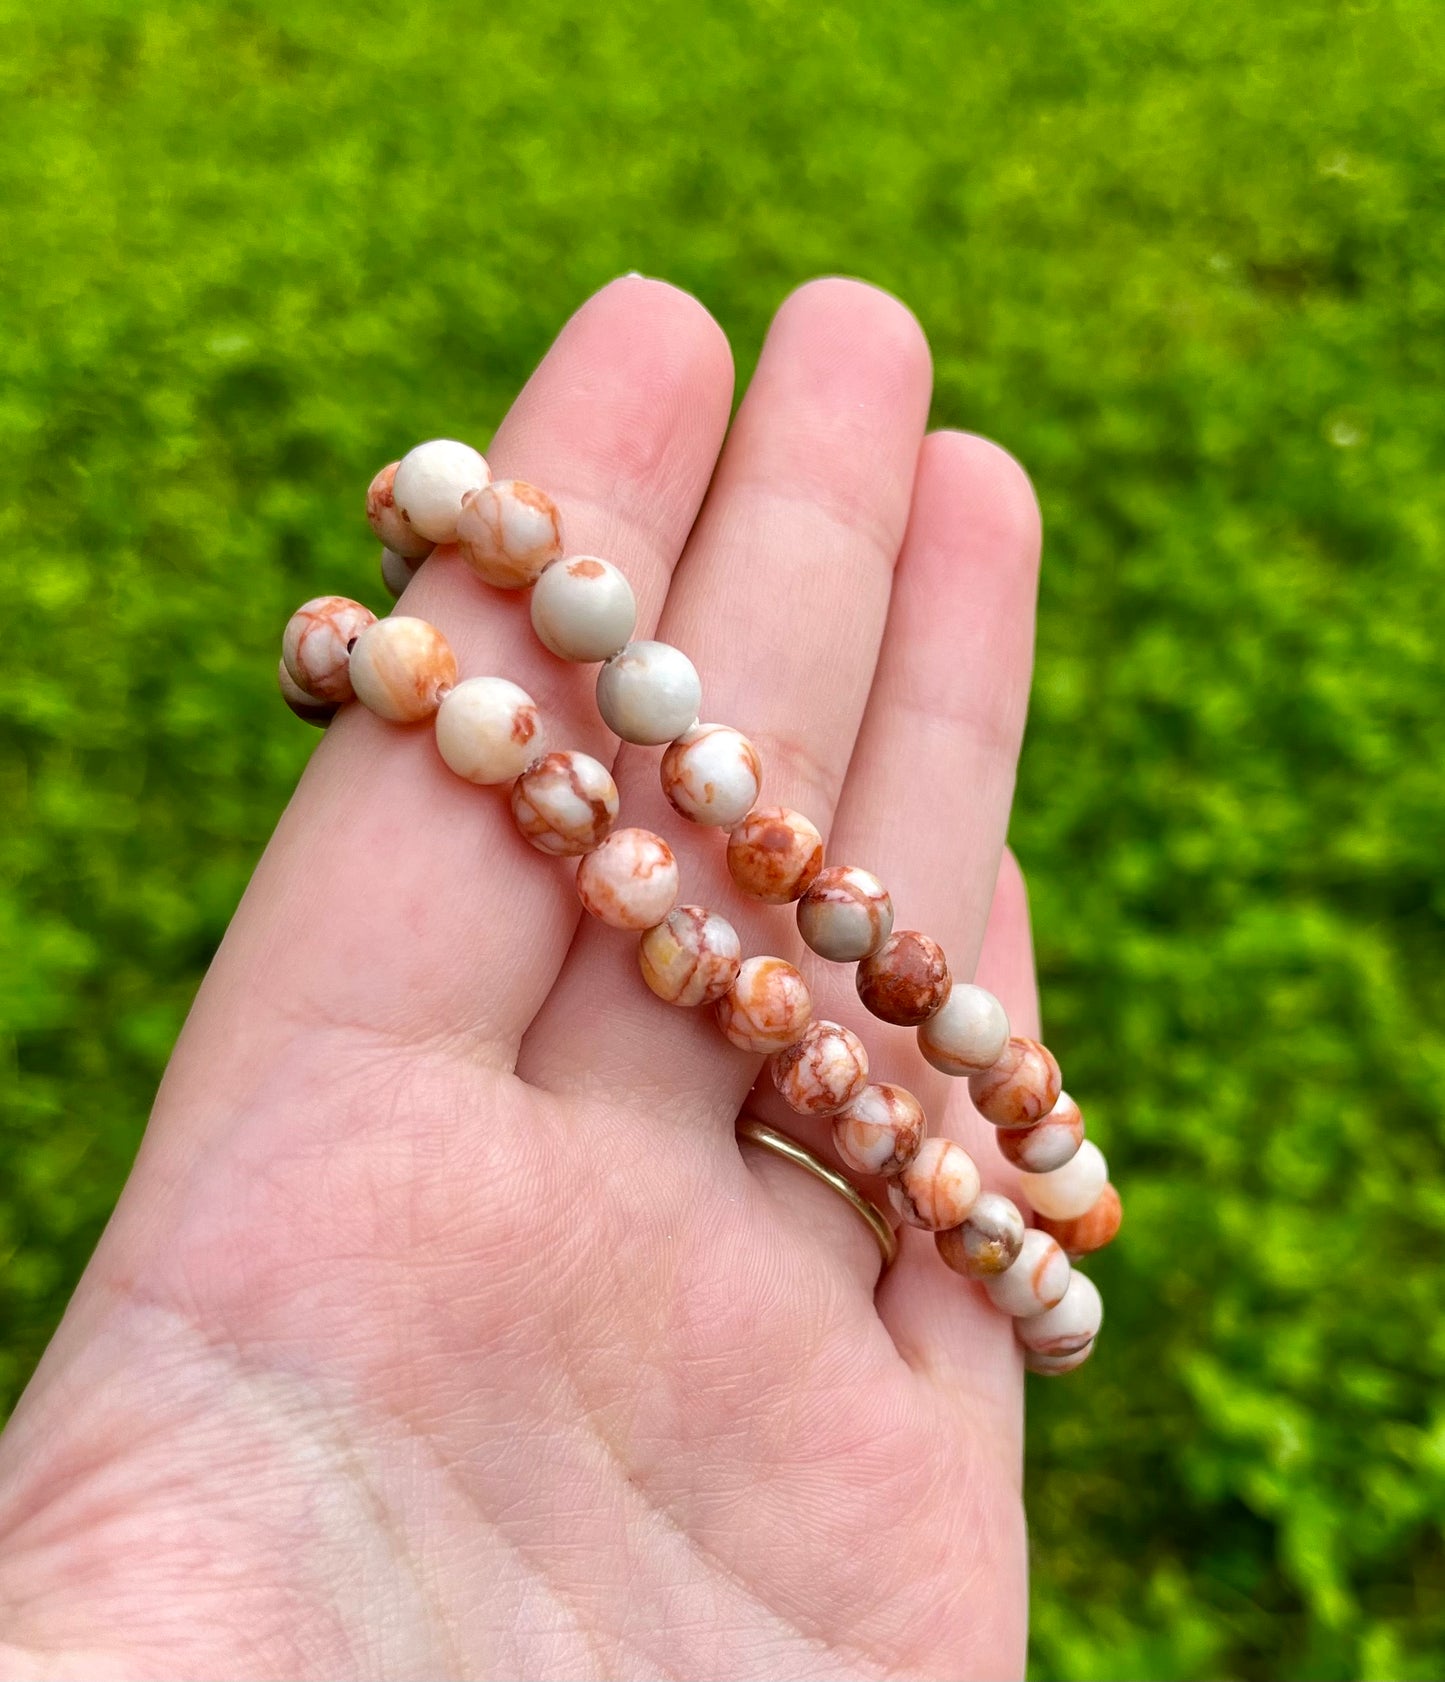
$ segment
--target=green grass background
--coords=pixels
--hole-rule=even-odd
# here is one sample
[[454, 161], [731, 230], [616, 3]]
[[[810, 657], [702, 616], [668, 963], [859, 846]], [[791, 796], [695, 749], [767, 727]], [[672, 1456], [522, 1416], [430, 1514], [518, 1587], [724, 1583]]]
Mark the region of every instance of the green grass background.
[[916, 306], [937, 353], [936, 420], [996, 435], [1034, 472], [1048, 526], [1038, 677], [1013, 839], [1032, 881], [1049, 1033], [1127, 1192], [1127, 1234], [1099, 1267], [1111, 1323], [1088, 1371], [1029, 1392], [1035, 1672], [1050, 1678], [1425, 1678], [1445, 1674], [1445, 1323], [1439, 1305], [1445, 1199], [1440, 1092], [1445, 1089], [1445, 688], [1441, 679], [1445, 314], [1445, 12], [1432, 0], [1317, 5], [1123, 0], [626, 1], [615, 5], [221, 0], [0, 0], [0, 614], [0, 1078], [0, 1390], [12, 1400], [38, 1355], [113, 1201], [187, 1003], [313, 739], [276, 701], [278, 629], [297, 600], [342, 587], [381, 603], [358, 499], [372, 468], [421, 435], [485, 437], [561, 321], [589, 289], [632, 267], [693, 288], [730, 331], [745, 375], [778, 297], [815, 271], [864, 274]]

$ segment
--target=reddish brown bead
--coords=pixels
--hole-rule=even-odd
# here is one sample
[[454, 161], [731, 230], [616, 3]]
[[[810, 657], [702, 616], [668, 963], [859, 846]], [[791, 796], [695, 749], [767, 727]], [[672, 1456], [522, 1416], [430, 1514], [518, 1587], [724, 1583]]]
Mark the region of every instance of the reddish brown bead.
[[1035, 1224], [1052, 1236], [1072, 1259], [1090, 1254], [1108, 1245], [1116, 1236], [1122, 1223], [1122, 1204], [1117, 1189], [1107, 1183], [1094, 1205], [1083, 1215], [1070, 1220], [1055, 1220], [1036, 1215]]
[[1030, 1127], [1053, 1109], [1061, 1091], [1061, 1078], [1058, 1064], [1046, 1047], [1034, 1040], [1016, 1036], [1010, 1039], [1001, 1058], [992, 1067], [969, 1078], [970, 1095], [978, 1111], [996, 1126], [1006, 1128]]
[[824, 848], [820, 832], [804, 815], [782, 807], [756, 807], [730, 833], [726, 858], [731, 876], [742, 891], [769, 904], [783, 904], [798, 898], [809, 888], [823, 866]]
[[931, 938], [915, 931], [900, 931], [889, 936], [878, 949], [858, 965], [856, 976], [857, 991], [864, 1005], [879, 1019], [896, 1025], [916, 1027], [927, 1020], [941, 1007], [949, 995], [951, 980], [947, 959], [941, 947]]

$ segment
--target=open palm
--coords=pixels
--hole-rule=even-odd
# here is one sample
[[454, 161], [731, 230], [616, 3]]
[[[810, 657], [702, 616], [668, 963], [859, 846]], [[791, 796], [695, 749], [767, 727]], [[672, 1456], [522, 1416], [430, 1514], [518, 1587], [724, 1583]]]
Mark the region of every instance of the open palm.
[[[744, 1105], [826, 1153], [826, 1129], [782, 1111], [710, 1016], [663, 1006], [641, 985], [633, 939], [581, 918], [569, 869], [519, 839], [504, 799], [453, 778], [429, 737], [349, 708], [327, 733], [254, 878], [184, 1030], [122, 1204], [0, 1449], [0, 1662], [4, 1675], [706, 1677], [1007, 1675], [1022, 1666], [1026, 1564], [1020, 1499], [1021, 1371], [1009, 1326], [912, 1231], [886, 1281], [865, 1225], [825, 1186], [733, 1138]], [[818, 281], [783, 304], [726, 445], [733, 377], [724, 337], [696, 302], [661, 284], [631, 277], [598, 293], [567, 326], [495, 437], [492, 468], [542, 484], [562, 507], [568, 550], [612, 557], [635, 584], [641, 623], [691, 655], [704, 679], [704, 716], [744, 729], [764, 759], [764, 797], [812, 816], [834, 861], [864, 864], [889, 885], [901, 925], [925, 930], [1005, 1000], [1018, 1033], [1035, 1031], [1023, 888], [1003, 848], [1028, 684], [1039, 523], [1027, 480], [1007, 455], [972, 436], [926, 433], [928, 350], [913, 317], [888, 297], [853, 282]], [[407, 589], [404, 607], [443, 628], [466, 674], [511, 676], [539, 700], [552, 741], [615, 763], [625, 821], [667, 833], [682, 862], [684, 900], [721, 909], [752, 951], [798, 956], [789, 912], [739, 902], [713, 831], [686, 830], [662, 799], [655, 751], [615, 747], [592, 703], [592, 671], [553, 660], [532, 639], [523, 599], [490, 591], [442, 550]], [[1008, 1176], [962, 1090], [923, 1066], [909, 1033], [862, 1020], [849, 969], [808, 962], [817, 1012], [864, 1031], [876, 1077], [907, 1084], [1004, 1190]]]

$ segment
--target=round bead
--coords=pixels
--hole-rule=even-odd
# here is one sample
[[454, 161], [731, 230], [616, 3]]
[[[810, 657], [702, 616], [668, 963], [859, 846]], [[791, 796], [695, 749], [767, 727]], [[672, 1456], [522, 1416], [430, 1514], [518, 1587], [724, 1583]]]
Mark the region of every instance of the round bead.
[[1085, 1136], [1084, 1120], [1077, 1104], [1067, 1093], [1061, 1091], [1052, 1109], [1039, 1121], [1023, 1129], [1000, 1129], [996, 1135], [1000, 1152], [1012, 1165], [1030, 1173], [1044, 1173], [1060, 1167], [1076, 1154]]
[[1040, 1354], [1030, 1350], [1024, 1350], [1024, 1364], [1028, 1371], [1039, 1375], [1054, 1376], [1070, 1372], [1083, 1365], [1093, 1355], [1095, 1343], [1091, 1341], [1070, 1355], [1058, 1356]]
[[753, 809], [761, 785], [761, 764], [754, 745], [738, 731], [723, 725], [698, 723], [674, 740], [662, 756], [660, 771], [663, 790], [670, 803], [683, 817], [703, 825], [732, 829]]
[[1072, 1158], [1060, 1167], [1043, 1174], [1026, 1174], [1020, 1177], [1021, 1189], [1030, 1206], [1039, 1214], [1055, 1220], [1072, 1220], [1084, 1215], [1092, 1208], [1108, 1181], [1107, 1163], [1098, 1146], [1086, 1138]]
[[282, 635], [282, 661], [297, 687], [316, 700], [340, 704], [353, 698], [353, 686], [350, 671], [351, 651], [360, 634], [376, 622], [376, 616], [361, 603], [338, 595], [311, 599], [291, 616]]
[[1054, 1237], [1071, 1258], [1090, 1254], [1108, 1245], [1117, 1234], [1122, 1223], [1122, 1204], [1117, 1190], [1110, 1184], [1106, 1184], [1094, 1203], [1083, 1215], [1065, 1221], [1039, 1216], [1038, 1226]]
[[934, 1239], [939, 1256], [949, 1268], [967, 1278], [982, 1279], [1000, 1275], [1013, 1265], [1022, 1248], [1027, 1230], [1022, 1214], [1012, 1201], [998, 1193], [984, 1192], [979, 1195], [967, 1218], [961, 1225], [938, 1232]]
[[1016, 1036], [1009, 1040], [1001, 1056], [990, 1069], [969, 1077], [969, 1090], [973, 1103], [985, 1118], [998, 1127], [1029, 1127], [1048, 1114], [1057, 1102], [1061, 1087], [1060, 1070], [1051, 1053], [1037, 1041]]
[[951, 983], [947, 960], [941, 947], [929, 937], [915, 931], [902, 931], [891, 934], [875, 952], [860, 962], [855, 977], [859, 997], [871, 1013], [887, 1023], [914, 1027], [930, 1018], [946, 1001]]
[[835, 1151], [847, 1166], [864, 1175], [892, 1176], [900, 1172], [915, 1159], [926, 1135], [926, 1115], [918, 1099], [908, 1090], [885, 1082], [867, 1086], [834, 1120], [832, 1134]]
[[960, 1144], [942, 1137], [925, 1138], [913, 1160], [888, 1182], [888, 1197], [893, 1207], [906, 1223], [932, 1232], [960, 1225], [967, 1218], [980, 1193], [981, 1180], [974, 1160]]
[[419, 537], [436, 544], [456, 541], [458, 522], [466, 493], [483, 488], [490, 481], [490, 471], [483, 457], [474, 449], [459, 441], [442, 439], [418, 444], [402, 458], [396, 469], [392, 488], [396, 509], [409, 529]]
[[502, 677], [480, 676], [459, 682], [442, 700], [436, 719], [436, 743], [443, 759], [455, 774], [475, 784], [490, 785], [515, 780], [542, 749], [539, 713], [533, 699], [517, 685]]
[[278, 686], [283, 699], [293, 714], [307, 722], [321, 726], [329, 722], [339, 708], [337, 703], [320, 701], [297, 685], [282, 660], [278, 665]]
[[527, 765], [512, 788], [511, 807], [519, 831], [532, 846], [552, 856], [577, 856], [590, 852], [609, 835], [619, 812], [619, 793], [610, 771], [590, 756], [573, 750], [545, 754]]
[[466, 563], [488, 584], [502, 588], [519, 588], [532, 585], [548, 565], [562, 554], [560, 513], [550, 497], [526, 481], [514, 479], [491, 482], [465, 495], [456, 527], [459, 550]]
[[421, 562], [412, 562], [396, 551], [384, 547], [381, 552], [380, 568], [383, 584], [394, 601], [399, 598], [413, 577]]
[[404, 558], [418, 564], [431, 552], [433, 544], [410, 527], [396, 508], [394, 496], [394, 482], [399, 463], [392, 463], [377, 472], [368, 489], [366, 503], [366, 515], [373, 531], [387, 549]]
[[991, 993], [975, 985], [956, 982], [940, 1009], [917, 1029], [917, 1042], [922, 1055], [933, 1067], [950, 1076], [967, 1076], [990, 1068], [1002, 1054], [1009, 1040], [1009, 1021], [1002, 1005]]
[[577, 890], [586, 911], [614, 928], [644, 930], [662, 922], [677, 900], [680, 872], [673, 851], [661, 837], [643, 828], [624, 828], [613, 832], [602, 844], [582, 858], [577, 871]]
[[1064, 1295], [1053, 1307], [1033, 1316], [1015, 1319], [1015, 1334], [1020, 1344], [1038, 1354], [1054, 1357], [1071, 1355], [1093, 1342], [1102, 1325], [1103, 1311], [1102, 1299], [1094, 1282], [1081, 1272], [1072, 1271]]
[[729, 1042], [741, 1050], [766, 1055], [785, 1048], [801, 1037], [811, 1018], [811, 998], [804, 979], [794, 966], [777, 957], [755, 956], [744, 961], [733, 984], [716, 1006], [716, 1016], [720, 1029]]
[[822, 869], [799, 901], [797, 915], [799, 931], [806, 944], [823, 958], [836, 962], [856, 962], [875, 952], [892, 931], [894, 912], [890, 895], [875, 876], [858, 866], [836, 865]]
[[784, 904], [799, 898], [813, 883], [823, 864], [823, 840], [817, 828], [802, 814], [781, 806], [756, 808], [734, 827], [728, 839], [727, 864], [736, 885], [746, 893], [769, 904]]
[[1064, 1296], [1072, 1271], [1067, 1257], [1054, 1238], [1032, 1227], [1026, 1233], [1017, 1258], [1005, 1272], [984, 1281], [984, 1289], [994, 1306], [1010, 1316], [1019, 1317], [1034, 1315], [1054, 1306]]
[[668, 1003], [691, 1008], [717, 1002], [734, 983], [741, 965], [741, 943], [735, 928], [721, 915], [699, 906], [680, 906], [673, 909], [662, 922], [644, 932], [639, 943], [639, 961], [644, 981], [654, 994]]
[[640, 745], [656, 745], [671, 741], [695, 724], [701, 697], [701, 683], [695, 668], [686, 655], [671, 645], [654, 641], [639, 641], [630, 643], [602, 666], [597, 679], [597, 705], [606, 724], [623, 740]]
[[394, 616], [377, 621], [361, 634], [352, 650], [351, 677], [356, 696], [372, 713], [395, 722], [413, 722], [431, 716], [457, 680], [456, 659], [442, 634], [427, 622], [407, 616]]
[[537, 581], [531, 601], [531, 617], [535, 635], [550, 652], [572, 662], [606, 661], [622, 651], [636, 628], [637, 611], [634, 593], [624, 574], [612, 563], [592, 556], [576, 556], [550, 565]]
[[866, 1050], [857, 1035], [837, 1023], [814, 1019], [796, 1042], [773, 1056], [771, 1074], [778, 1090], [793, 1111], [810, 1116], [834, 1116], [863, 1092], [867, 1085], [869, 1068]]

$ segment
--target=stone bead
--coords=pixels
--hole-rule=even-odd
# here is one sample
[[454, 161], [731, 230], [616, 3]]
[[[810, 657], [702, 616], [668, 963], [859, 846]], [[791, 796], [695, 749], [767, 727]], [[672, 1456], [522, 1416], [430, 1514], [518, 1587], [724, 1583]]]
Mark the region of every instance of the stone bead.
[[917, 1042], [923, 1057], [935, 1068], [950, 1076], [965, 1077], [989, 1068], [1001, 1057], [1010, 1037], [1009, 1021], [1002, 1005], [989, 991], [972, 984], [955, 983], [939, 1010], [917, 1029]]
[[555, 562], [537, 580], [531, 601], [531, 619], [536, 636], [550, 652], [572, 662], [606, 661], [619, 653], [628, 643], [636, 627], [637, 611], [634, 593], [624, 574], [613, 563], [592, 556], [579, 556]]
[[908, 1090], [885, 1082], [867, 1086], [834, 1120], [832, 1132], [834, 1148], [845, 1165], [864, 1175], [890, 1176], [901, 1172], [916, 1157], [926, 1135], [926, 1116], [920, 1101]]
[[755, 956], [744, 961], [732, 986], [715, 1007], [719, 1028], [731, 1044], [744, 1051], [765, 1055], [781, 1050], [801, 1037], [811, 1019], [812, 1003], [807, 985], [796, 967], [777, 957]]
[[1015, 1319], [1015, 1336], [1024, 1347], [1038, 1354], [1054, 1357], [1070, 1356], [1093, 1342], [1102, 1325], [1103, 1311], [1102, 1299], [1094, 1282], [1081, 1272], [1072, 1271], [1064, 1295], [1054, 1306], [1036, 1315]]
[[421, 562], [409, 560], [398, 552], [384, 547], [381, 553], [380, 568], [383, 584], [393, 600], [398, 599], [412, 579]]
[[731, 830], [727, 848], [727, 864], [734, 881], [743, 892], [768, 904], [783, 904], [797, 899], [812, 885], [823, 864], [823, 840], [818, 830], [803, 814], [778, 806], [756, 808]]
[[1029, 1350], [1024, 1350], [1024, 1364], [1029, 1372], [1046, 1376], [1055, 1376], [1070, 1372], [1083, 1365], [1094, 1354], [1095, 1342], [1091, 1340], [1076, 1352], [1061, 1356], [1046, 1355]]
[[999, 1129], [997, 1137], [1000, 1152], [1012, 1165], [1030, 1173], [1044, 1173], [1062, 1166], [1076, 1154], [1085, 1136], [1084, 1120], [1077, 1104], [1067, 1093], [1061, 1091], [1052, 1109], [1040, 1121], [1021, 1129]]
[[466, 493], [483, 488], [491, 479], [487, 463], [476, 450], [459, 441], [442, 439], [420, 443], [405, 455], [397, 466], [392, 487], [396, 509], [411, 532], [433, 543], [450, 543], [456, 540], [458, 523]]
[[741, 943], [735, 928], [721, 915], [699, 906], [680, 906], [673, 909], [662, 922], [644, 932], [639, 943], [639, 961], [644, 981], [652, 992], [665, 1001], [687, 1008], [716, 1003], [732, 987], [741, 966]]
[[1122, 1225], [1122, 1206], [1118, 1191], [1107, 1182], [1095, 1202], [1083, 1215], [1061, 1221], [1039, 1215], [1037, 1225], [1056, 1239], [1071, 1258], [1091, 1254], [1111, 1243]]
[[661, 923], [675, 904], [679, 888], [679, 869], [671, 848], [660, 836], [641, 828], [630, 827], [614, 831], [601, 845], [583, 857], [577, 870], [577, 891], [586, 910], [605, 924], [619, 929], [644, 930]]
[[433, 543], [410, 528], [395, 506], [394, 482], [399, 463], [392, 463], [377, 472], [368, 489], [366, 503], [366, 515], [373, 531], [385, 547], [403, 558], [418, 564], [432, 551]]
[[1060, 1167], [1046, 1173], [1021, 1175], [1020, 1189], [1034, 1211], [1053, 1220], [1072, 1220], [1084, 1215], [1092, 1208], [1108, 1181], [1107, 1162], [1097, 1145], [1086, 1139], [1072, 1158]]
[[338, 709], [338, 704], [319, 700], [302, 689], [291, 676], [283, 659], [278, 665], [278, 686], [283, 699], [292, 713], [306, 722], [325, 727]]
[[1017, 1036], [1011, 1037], [998, 1061], [988, 1070], [972, 1075], [969, 1080], [970, 1097], [982, 1116], [1000, 1128], [1019, 1128], [1033, 1125], [1052, 1110], [1060, 1094], [1061, 1080], [1058, 1065], [1050, 1052], [1038, 1041]]
[[888, 1197], [893, 1207], [906, 1223], [932, 1232], [961, 1225], [967, 1218], [980, 1193], [981, 1181], [975, 1161], [961, 1145], [942, 1137], [925, 1138], [913, 1160], [888, 1182]]
[[1014, 1318], [1040, 1314], [1061, 1300], [1067, 1288], [1073, 1270], [1064, 1251], [1051, 1236], [1032, 1227], [1026, 1233], [1017, 1258], [1006, 1271], [984, 1281], [985, 1292], [995, 1307]]
[[822, 1117], [836, 1114], [862, 1093], [868, 1084], [869, 1065], [866, 1050], [857, 1035], [837, 1023], [814, 1019], [796, 1042], [773, 1056], [771, 1070], [775, 1086], [789, 1106], [799, 1114]]
[[353, 698], [353, 685], [350, 671], [352, 649], [360, 634], [376, 622], [376, 616], [361, 603], [341, 596], [326, 596], [307, 601], [292, 615], [283, 632], [282, 661], [297, 687], [315, 700], [342, 705]]
[[443, 635], [426, 621], [406, 616], [393, 616], [375, 622], [360, 635], [352, 651], [351, 678], [356, 697], [375, 714], [395, 722], [414, 722], [434, 715], [443, 698], [457, 682], [457, 661]]
[[695, 724], [701, 699], [701, 682], [691, 661], [676, 647], [655, 641], [633, 641], [603, 665], [598, 675], [596, 695], [598, 707], [606, 724], [623, 740], [639, 745], [656, 745], [672, 741]]
[[871, 1013], [887, 1023], [915, 1027], [929, 1018], [946, 1002], [952, 981], [946, 957], [938, 943], [917, 931], [902, 931], [891, 934], [876, 951], [859, 963], [855, 978], [859, 997]]
[[875, 952], [892, 931], [894, 912], [890, 895], [875, 876], [858, 866], [836, 865], [822, 869], [798, 902], [797, 919], [799, 931], [806, 944], [823, 958], [836, 962], [856, 962]]
[[723, 725], [698, 723], [674, 740], [662, 756], [660, 771], [663, 790], [670, 803], [683, 817], [702, 825], [732, 829], [754, 808], [761, 784], [761, 765], [755, 746], [739, 731]]
[[553, 856], [578, 856], [592, 851], [610, 834], [619, 812], [619, 794], [611, 772], [594, 758], [576, 751], [556, 751], [531, 761], [518, 777], [511, 794], [511, 807], [519, 832], [535, 849]]
[[513, 781], [544, 750], [537, 704], [517, 685], [502, 677], [480, 676], [461, 681], [442, 700], [436, 719], [436, 741], [443, 760], [456, 775], [481, 786]]
[[1021, 1251], [1027, 1230], [1022, 1214], [1011, 1200], [997, 1193], [982, 1192], [963, 1224], [937, 1232], [934, 1240], [940, 1257], [950, 1269], [969, 1279], [984, 1279], [1002, 1274], [1012, 1266]]
[[457, 522], [457, 544], [464, 561], [488, 584], [502, 588], [522, 588], [534, 584], [545, 568], [562, 554], [560, 515], [555, 503], [544, 492], [522, 479], [495, 481], [465, 495]]

